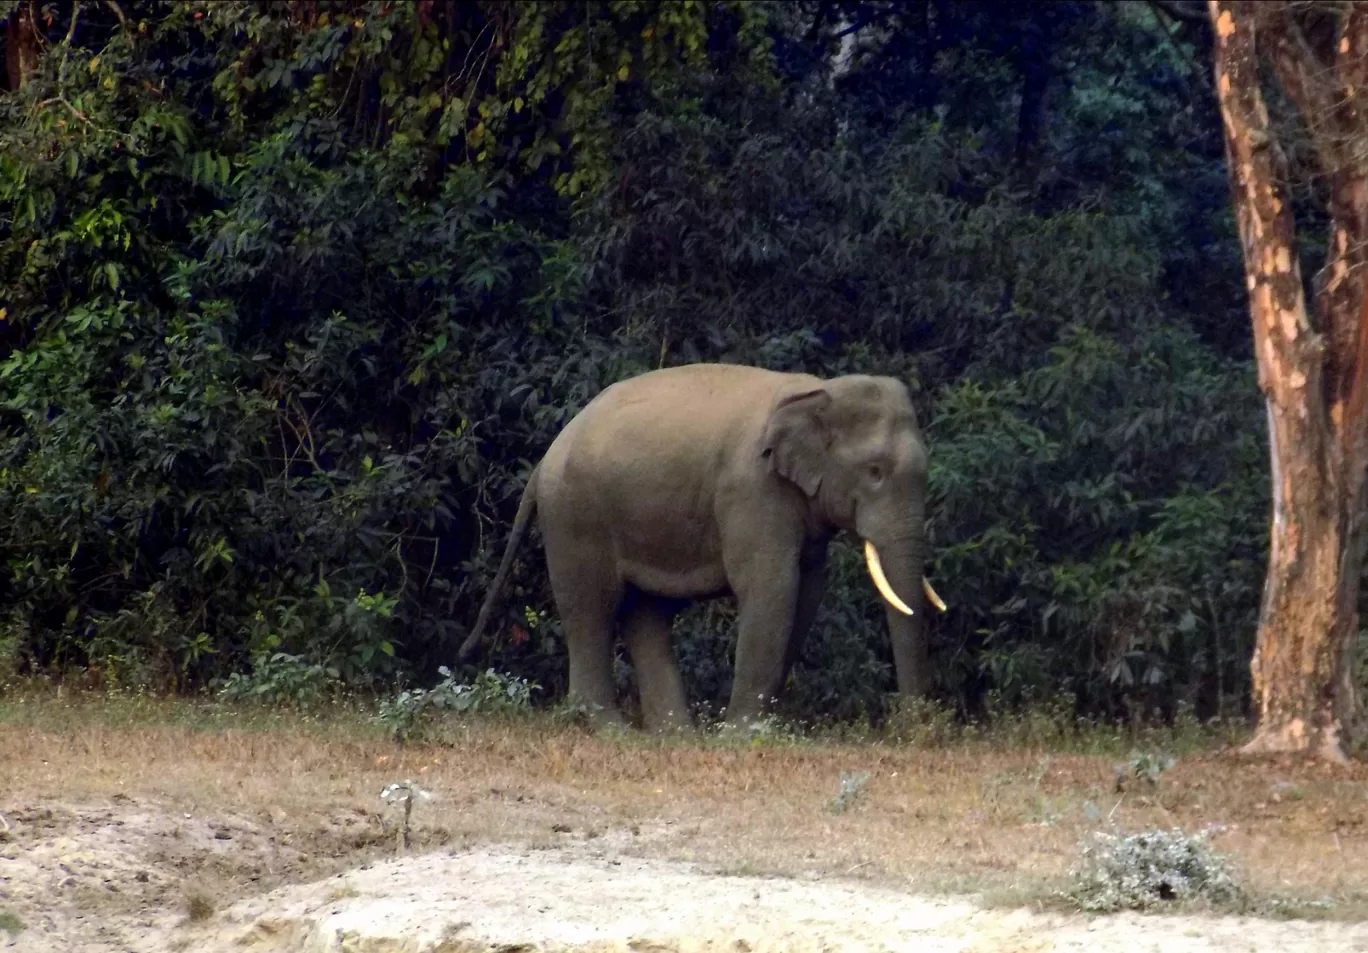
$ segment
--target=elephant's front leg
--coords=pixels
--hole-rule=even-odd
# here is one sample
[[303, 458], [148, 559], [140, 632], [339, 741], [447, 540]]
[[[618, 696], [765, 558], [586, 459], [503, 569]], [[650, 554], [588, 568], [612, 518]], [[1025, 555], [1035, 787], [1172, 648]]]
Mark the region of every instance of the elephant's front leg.
[[800, 590], [800, 575], [796, 555], [762, 554], [748, 561], [738, 574], [733, 574], [733, 587], [738, 599], [738, 631], [732, 690], [726, 716], [727, 722], [742, 725], [757, 718], [779, 693], [786, 670]]
[[809, 562], [805, 561], [801, 576], [792, 631], [789, 641], [780, 681], [781, 687], [786, 685], [793, 666], [801, 654], [803, 646], [814, 622], [828, 584], [828, 576], [824, 548]]

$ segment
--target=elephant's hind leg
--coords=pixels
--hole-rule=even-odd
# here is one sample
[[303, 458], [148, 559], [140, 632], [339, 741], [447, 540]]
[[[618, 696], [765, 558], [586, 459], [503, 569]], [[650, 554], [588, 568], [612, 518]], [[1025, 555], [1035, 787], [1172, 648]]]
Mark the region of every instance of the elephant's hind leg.
[[692, 729], [682, 677], [671, 644], [671, 627], [675, 612], [673, 604], [653, 596], [633, 592], [624, 610], [624, 624], [627, 645], [636, 674], [644, 728], [649, 731], [679, 731]]
[[612, 677], [614, 625], [624, 590], [614, 568], [589, 546], [546, 545], [547, 561], [554, 596], [563, 627], [569, 659], [568, 701], [591, 706], [591, 720], [597, 723], [623, 724], [624, 720], [616, 704], [616, 692]]

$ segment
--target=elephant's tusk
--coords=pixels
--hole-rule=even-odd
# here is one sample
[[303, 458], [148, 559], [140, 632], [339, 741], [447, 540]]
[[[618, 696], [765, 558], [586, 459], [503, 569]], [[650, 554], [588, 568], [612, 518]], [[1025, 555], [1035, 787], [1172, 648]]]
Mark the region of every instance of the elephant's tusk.
[[929, 581], [923, 576], [922, 583], [925, 594], [930, 602], [941, 612], [947, 612], [947, 606], [941, 598], [936, 592]]
[[909, 616], [913, 615], [913, 610], [906, 605], [892, 589], [885, 576], [877, 551], [872, 542], [865, 540], [865, 555], [868, 570], [881, 596], [895, 608], [904, 614]]

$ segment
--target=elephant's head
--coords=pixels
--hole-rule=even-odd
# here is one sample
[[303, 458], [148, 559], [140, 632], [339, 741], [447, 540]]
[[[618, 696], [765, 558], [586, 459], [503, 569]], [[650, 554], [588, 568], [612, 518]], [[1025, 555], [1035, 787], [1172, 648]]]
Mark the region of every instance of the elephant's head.
[[927, 667], [924, 629], [916, 618], [923, 593], [943, 612], [944, 606], [923, 575], [925, 552], [924, 508], [926, 491], [927, 453], [906, 386], [891, 377], [845, 376], [782, 398], [771, 412], [764, 439], [764, 450], [775, 473], [796, 485], [810, 499], [816, 515], [829, 526], [853, 532], [863, 540], [867, 567], [886, 604], [900, 690], [917, 695], [926, 689]]

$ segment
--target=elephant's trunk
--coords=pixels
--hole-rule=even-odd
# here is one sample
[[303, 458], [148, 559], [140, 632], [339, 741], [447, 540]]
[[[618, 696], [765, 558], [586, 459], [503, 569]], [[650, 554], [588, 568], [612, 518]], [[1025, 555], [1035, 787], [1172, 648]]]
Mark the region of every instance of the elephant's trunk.
[[931, 686], [923, 594], [934, 595], [934, 590], [926, 589], [923, 568], [925, 554], [923, 533], [919, 519], [911, 531], [882, 541], [866, 538], [865, 550], [868, 568], [884, 600], [900, 695], [925, 695]]

